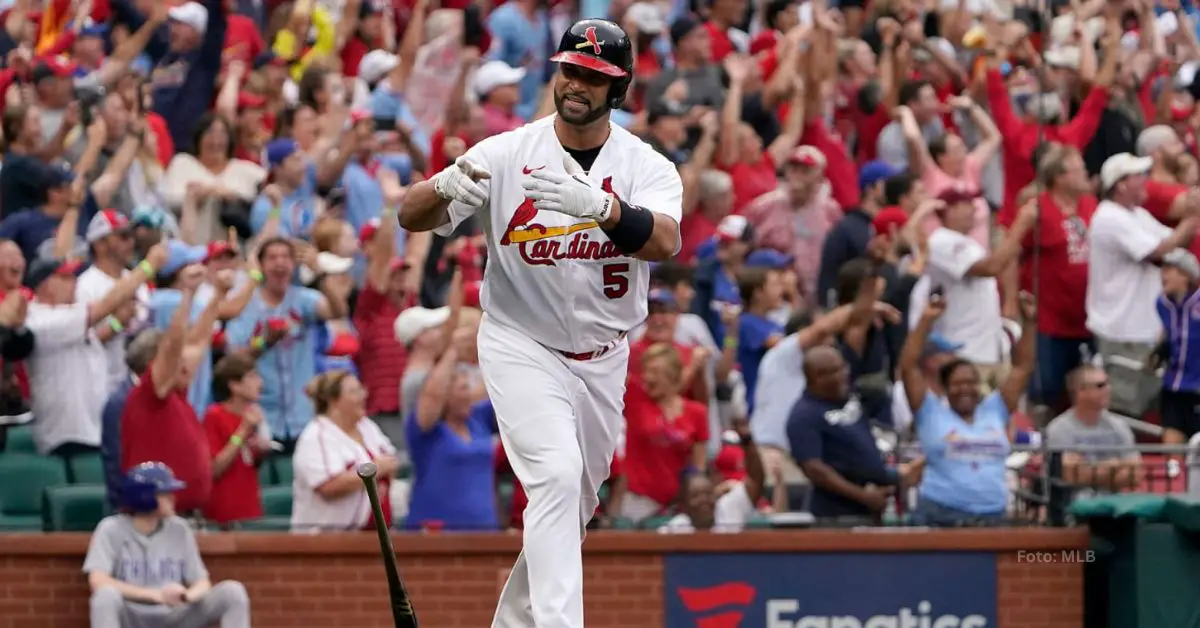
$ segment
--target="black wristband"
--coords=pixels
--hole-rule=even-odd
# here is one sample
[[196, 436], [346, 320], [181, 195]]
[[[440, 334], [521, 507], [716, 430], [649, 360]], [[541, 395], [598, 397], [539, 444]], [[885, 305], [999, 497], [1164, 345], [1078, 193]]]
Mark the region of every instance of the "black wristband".
[[640, 251], [651, 238], [654, 227], [654, 220], [653, 213], [646, 209], [628, 204], [622, 200], [618, 199], [621, 212], [620, 217], [615, 225], [608, 229], [603, 229], [610, 240], [621, 252], [627, 255], [633, 255]]

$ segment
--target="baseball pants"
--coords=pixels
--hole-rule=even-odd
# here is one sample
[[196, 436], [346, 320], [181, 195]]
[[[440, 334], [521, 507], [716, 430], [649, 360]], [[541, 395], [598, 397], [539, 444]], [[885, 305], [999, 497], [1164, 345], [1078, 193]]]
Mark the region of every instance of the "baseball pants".
[[217, 584], [199, 601], [175, 607], [127, 602], [116, 588], [103, 587], [95, 591], [90, 597], [90, 627], [95, 628], [208, 628], [216, 623], [221, 628], [250, 628], [250, 605], [248, 595], [243, 585], [235, 581], [224, 581]]
[[581, 544], [585, 530], [599, 502], [598, 490], [607, 477], [623, 423], [623, 401], [629, 349], [626, 340], [618, 341], [607, 353], [587, 361], [572, 360], [485, 315], [478, 335], [478, 353], [486, 388], [496, 413], [501, 440], [513, 470], [530, 498], [524, 514], [524, 547], [502, 591], [492, 628], [583, 628], [583, 577]]

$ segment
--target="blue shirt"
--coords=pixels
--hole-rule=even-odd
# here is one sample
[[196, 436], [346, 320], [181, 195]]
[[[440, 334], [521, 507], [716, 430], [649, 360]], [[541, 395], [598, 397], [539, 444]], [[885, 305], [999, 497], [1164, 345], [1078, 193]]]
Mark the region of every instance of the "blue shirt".
[[[299, 187], [283, 199], [280, 207], [281, 212], [277, 236], [308, 239], [311, 234], [311, 229], [316, 220], [317, 183], [315, 165], [310, 164], [307, 169], [305, 178]], [[271, 201], [265, 193], [259, 195], [252, 206], [250, 217], [251, 227], [254, 233], [259, 233], [267, 221], [272, 207]]]
[[737, 360], [746, 389], [746, 400], [748, 409], [752, 410], [754, 406], [755, 390], [760, 363], [767, 351], [783, 337], [783, 329], [781, 325], [765, 317], [745, 312], [739, 316]]
[[405, 525], [410, 529], [420, 529], [425, 522], [441, 521], [445, 530], [493, 530], [499, 528], [494, 491], [495, 487], [493, 435], [495, 431], [495, 414], [490, 402], [486, 400], [475, 405], [470, 411], [467, 422], [470, 434], [469, 441], [463, 438], [440, 420], [425, 433], [418, 426], [415, 414], [410, 414], [405, 423], [405, 436], [414, 468], [414, 480], [410, 509]]
[[429, 136], [406, 102], [401, 92], [393, 91], [386, 80], [378, 85], [370, 96], [369, 107], [374, 118], [391, 119], [407, 127], [414, 143], [427, 155], [430, 151], [431, 141]]
[[950, 508], [976, 514], [990, 514], [1002, 512], [1007, 507], [1006, 460], [1011, 450], [1007, 429], [1010, 413], [998, 391], [986, 396], [976, 409], [972, 421], [966, 422], [944, 402], [931, 393], [927, 393], [924, 401], [914, 416], [917, 436], [927, 460], [919, 497]]
[[[356, 234], [370, 221], [381, 217], [384, 203], [382, 189], [372, 172], [357, 161], [349, 161], [344, 169], [341, 181], [346, 191], [345, 220], [350, 223]], [[412, 164], [408, 155], [392, 154], [380, 154], [373, 156], [375, 162], [372, 166], [387, 167], [397, 172], [402, 183], [406, 185], [411, 182]], [[361, 284], [365, 277], [366, 266], [364, 254], [360, 253], [356, 256], [356, 263], [353, 273], [357, 283]], [[400, 257], [404, 255], [407, 231], [403, 229], [395, 229], [396, 255]]]
[[[695, 296], [693, 300], [693, 311], [704, 319], [717, 344], [722, 344], [725, 337], [724, 325], [721, 321], [721, 311], [727, 305], [741, 305], [740, 293], [736, 283], [715, 258], [715, 248], [709, 256], [702, 256], [700, 252], [697, 253], [698, 263], [695, 275]], [[710, 241], [715, 243], [715, 239]]]
[[121, 418], [129, 395], [134, 386], [132, 378], [126, 378], [118, 388], [109, 396], [102, 410], [101, 443], [101, 459], [104, 471], [107, 503], [112, 511], [118, 511], [120, 504], [119, 488], [124, 475], [121, 470]]
[[520, 85], [520, 103], [514, 112], [524, 120], [531, 120], [538, 107], [542, 89], [549, 77], [550, 67], [548, 60], [553, 53], [546, 11], [538, 9], [531, 23], [515, 4], [504, 4], [492, 11], [487, 22], [488, 30], [492, 37], [492, 46], [489, 54], [490, 58], [500, 60], [515, 68], [525, 68], [526, 74]]
[[[806, 392], [794, 406], [787, 424], [787, 431], [793, 458], [800, 464], [810, 460], [820, 460], [835, 470], [848, 481], [861, 486], [869, 484], [882, 485], [896, 485], [896, 476], [885, 465], [872, 434], [869, 418], [865, 416], [860, 402], [853, 397], [842, 405], [815, 397]], [[863, 504], [813, 485], [810, 511], [816, 517], [863, 516], [872, 514]]]
[[[201, 421], [211, 400], [212, 376], [212, 364], [211, 347], [205, 353], [197, 367], [188, 391], [188, 400], [196, 412]], [[159, 289], [152, 292], [148, 306], [151, 325], [157, 329], [164, 330], [168, 329], [175, 312], [182, 301], [183, 296], [181, 291], [174, 289]], [[195, 298], [192, 303], [192, 311], [189, 317], [189, 323], [195, 324], [208, 303]]]
[[290, 328], [288, 334], [279, 342], [262, 354], [257, 363], [257, 369], [264, 382], [260, 402], [274, 438], [283, 441], [296, 440], [314, 415], [313, 405], [303, 390], [316, 374], [316, 344], [312, 327], [319, 322], [317, 308], [323, 297], [318, 291], [291, 285], [280, 303], [274, 307], [268, 306], [262, 299], [261, 288], [257, 290], [242, 314], [228, 324], [226, 330], [227, 343], [234, 348], [243, 348], [248, 346], [252, 338], [265, 332], [269, 320], [273, 318], [287, 321]]
[[1163, 377], [1163, 389], [1179, 392], [1200, 392], [1200, 289], [1188, 295], [1178, 303], [1162, 294], [1156, 302], [1156, 309], [1165, 333], [1169, 354]]
[[[55, 238], [56, 232], [61, 222], [61, 218], [51, 218], [39, 208], [5, 214], [6, 218], [0, 222], [0, 238], [12, 240], [21, 250], [27, 262], [42, 258], [54, 258]], [[87, 258], [86, 232], [88, 224], [99, 210], [93, 197], [89, 192], [80, 208], [77, 230], [78, 237], [75, 254], [76, 258]]]

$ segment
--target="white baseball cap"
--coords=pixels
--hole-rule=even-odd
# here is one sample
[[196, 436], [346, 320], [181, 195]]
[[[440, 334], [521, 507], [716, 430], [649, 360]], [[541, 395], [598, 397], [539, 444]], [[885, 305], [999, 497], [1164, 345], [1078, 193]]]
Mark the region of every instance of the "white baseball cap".
[[477, 70], [473, 80], [474, 91], [481, 98], [486, 97], [490, 92], [499, 87], [519, 84], [527, 74], [524, 68], [515, 68], [500, 60], [493, 60], [484, 64]]
[[1050, 67], [1078, 70], [1081, 63], [1081, 52], [1078, 46], [1069, 45], [1065, 46], [1055, 46], [1046, 51], [1042, 58]]
[[208, 11], [201, 3], [190, 1], [179, 6], [169, 9], [168, 14], [169, 19], [188, 25], [195, 29], [202, 34], [206, 31], [208, 20]]
[[444, 306], [434, 309], [419, 307], [414, 307], [404, 310], [396, 319], [394, 323], [394, 332], [397, 340], [407, 347], [420, 335], [427, 330], [444, 324], [449, 317], [450, 313], [449, 307]]
[[1136, 157], [1129, 153], [1119, 153], [1108, 158], [1103, 164], [1100, 171], [1101, 187], [1102, 192], [1106, 192], [1122, 179], [1129, 176], [1148, 173], [1153, 164], [1153, 157]]
[[399, 56], [385, 50], [377, 49], [366, 54], [360, 61], [358, 68], [358, 77], [370, 84], [374, 84], [381, 80], [399, 64], [400, 60]]
[[315, 271], [302, 265], [299, 270], [299, 277], [302, 284], [311, 284], [319, 275], [338, 275], [348, 273], [353, 266], [354, 262], [351, 258], [345, 258], [329, 252], [321, 252], [317, 254]]
[[666, 21], [662, 9], [656, 4], [652, 2], [637, 2], [627, 8], [627, 16], [633, 22], [640, 33], [651, 35], [656, 35], [662, 33], [666, 26]]

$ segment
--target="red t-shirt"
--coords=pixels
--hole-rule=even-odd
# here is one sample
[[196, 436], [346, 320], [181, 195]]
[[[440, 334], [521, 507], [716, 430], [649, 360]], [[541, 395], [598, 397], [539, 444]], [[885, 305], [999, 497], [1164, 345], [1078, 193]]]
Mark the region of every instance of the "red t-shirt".
[[[223, 474], [213, 482], [212, 493], [204, 509], [204, 517], [222, 524], [235, 521], [258, 518], [263, 516], [257, 467], [259, 456], [244, 444]], [[215, 458], [238, 430], [242, 422], [242, 417], [233, 413], [223, 405], [215, 404], [208, 407], [203, 420], [203, 429], [207, 438], [210, 455]]]
[[709, 35], [710, 51], [711, 61], [719, 63], [727, 56], [731, 54], [735, 51], [735, 47], [725, 31], [713, 22], [709, 21], [704, 24], [705, 29], [707, 30]]
[[[1178, 196], [1185, 193], [1189, 190], [1188, 186], [1182, 184], [1148, 180], [1145, 187], [1147, 195], [1143, 208], [1164, 225], [1173, 227], [1179, 222], [1169, 217], [1171, 206]], [[1200, 256], [1200, 235], [1193, 238], [1188, 250]]]
[[[513, 485], [512, 504], [510, 527], [517, 529], [523, 529], [523, 514], [528, 502], [528, 497], [519, 481], [515, 481]], [[495, 462], [497, 474], [511, 475], [513, 471], [507, 459], [506, 453], [501, 443], [496, 444]], [[607, 481], [612, 481], [621, 476], [621, 464], [618, 457], [614, 455], [610, 467], [610, 473]], [[595, 514], [604, 514], [604, 504], [599, 504], [595, 510]]]
[[175, 388], [163, 400], [157, 396], [153, 380], [153, 368], [149, 368], [129, 394], [121, 419], [121, 468], [123, 473], [139, 463], [154, 461], [162, 462], [171, 468], [177, 478], [188, 485], [176, 495], [176, 510], [181, 513], [204, 508], [212, 492], [212, 471], [208, 443], [204, 430], [186, 396], [184, 389]]
[[698, 211], [693, 211], [683, 217], [680, 223], [681, 248], [677, 256], [678, 261], [689, 264], [693, 262], [697, 250], [703, 243], [716, 234], [717, 224]]
[[372, 48], [358, 36], [351, 38], [343, 48], [341, 53], [342, 71], [345, 76], [352, 77], [357, 77], [359, 65], [362, 59]]
[[233, 61], [242, 61], [248, 69], [253, 67], [253, 61], [257, 56], [266, 51], [266, 44], [253, 19], [243, 15], [233, 14], [227, 14], [227, 32], [222, 55], [222, 65], [226, 66]]
[[630, 387], [626, 395], [625, 414], [627, 429], [624, 468], [628, 481], [628, 490], [632, 493], [650, 498], [665, 507], [674, 502], [678, 496], [682, 473], [691, 463], [694, 444], [707, 443], [709, 436], [708, 408], [702, 403], [685, 399], [679, 416], [668, 420], [661, 408], [642, 391]]
[[725, 169], [733, 180], [734, 206], [734, 213], [739, 212], [752, 201], [759, 196], [775, 189], [778, 185], [778, 178], [775, 165], [768, 153], [765, 150], [759, 160], [752, 163], [738, 163]]
[[395, 337], [394, 322], [402, 310], [368, 283], [359, 293], [353, 319], [354, 325], [360, 336], [361, 342], [355, 361], [368, 393], [367, 408], [368, 415], [399, 412], [401, 406], [399, 395], [400, 384], [407, 362], [407, 350]]
[[[1021, 290], [1033, 291], [1035, 271], [1039, 280], [1038, 327], [1040, 332], [1059, 338], [1082, 339], [1091, 336], [1086, 326], [1087, 315], [1085, 307], [1088, 278], [1089, 245], [1087, 231], [1098, 203], [1095, 197], [1088, 195], [1080, 199], [1074, 216], [1066, 216], [1047, 191], [1041, 194], [1040, 225], [1025, 237], [1022, 247], [1019, 270]], [[1016, 211], [1006, 208], [1000, 212], [999, 223], [1010, 228]], [[1040, 236], [1035, 245], [1035, 233]]]

